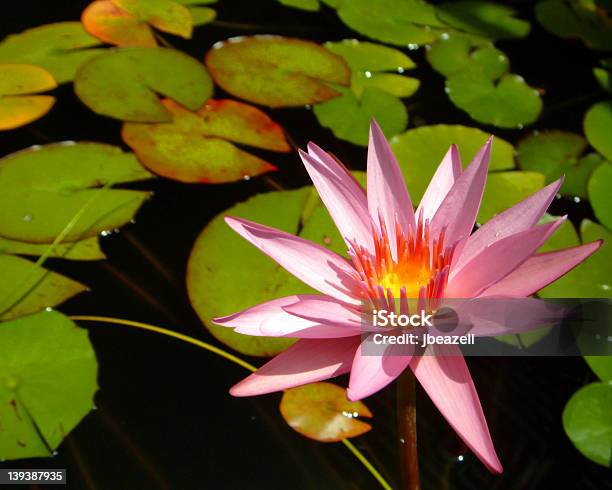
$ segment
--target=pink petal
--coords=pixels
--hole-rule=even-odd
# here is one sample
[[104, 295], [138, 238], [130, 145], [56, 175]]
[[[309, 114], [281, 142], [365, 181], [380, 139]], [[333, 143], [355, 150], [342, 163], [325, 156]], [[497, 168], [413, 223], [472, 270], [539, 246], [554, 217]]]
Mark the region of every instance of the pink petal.
[[312, 155], [299, 150], [300, 156], [321, 198], [336, 226], [347, 243], [351, 242], [357, 242], [368, 250], [372, 250], [373, 246], [370, 218], [368, 212], [367, 200], [362, 188], [355, 181], [332, 157], [328, 155], [311, 142], [308, 147]]
[[436, 406], [451, 426], [466, 444], [487, 467], [490, 471], [500, 474], [503, 470], [494, 448], [483, 411], [469, 371], [459, 348], [453, 345], [430, 345], [425, 355], [413, 358], [410, 365], [415, 375]]
[[431, 228], [432, 236], [436, 237], [442, 229], [446, 227], [445, 241], [448, 246], [468, 237], [471, 234], [480, 205], [485, 185], [490, 157], [492, 136], [479, 151], [469, 165], [456, 181], [441, 203], [431, 222]]
[[534, 226], [541, 219], [563, 182], [563, 177], [545, 187], [539, 191], [489, 220], [472, 235], [468, 239], [466, 244], [458, 258], [456, 267], [457, 271], [492, 243], [502, 238], [525, 230]]
[[285, 232], [240, 218], [226, 217], [225, 219], [229, 226], [292, 274], [313, 288], [344, 301], [359, 303], [356, 297], [360, 289], [358, 276], [352, 266], [343, 258], [322, 246]]
[[380, 228], [380, 218], [382, 218], [388, 233], [393, 258], [397, 256], [397, 245], [395, 224], [398, 223], [407, 236], [409, 229], [416, 230], [413, 206], [402, 174], [396, 159], [381, 129], [376, 121], [372, 119], [370, 130], [367, 163], [367, 202], [371, 219]]
[[301, 339], [271, 360], [255, 372], [231, 388], [230, 393], [234, 396], [252, 396], [279, 391], [309, 383], [324, 380], [349, 372], [355, 351], [359, 345], [360, 337], [350, 337], [331, 340], [309, 339]]
[[564, 217], [549, 223], [543, 224], [519, 233], [505, 237], [486, 248], [455, 274], [451, 273], [447, 289], [446, 296], [452, 298], [468, 298], [477, 296], [484, 290], [502, 279], [516, 269], [524, 262], [540, 247], [565, 219]]
[[362, 350], [363, 342], [371, 342], [371, 340], [364, 340], [356, 351], [352, 365], [350, 379], [347, 394], [348, 399], [352, 401], [356, 401], [366, 397], [382, 389], [398, 377], [410, 363], [412, 356], [408, 355], [400, 355], [406, 352], [408, 346], [390, 345], [379, 355], [366, 355], [362, 354]]
[[[229, 327], [234, 327], [236, 332], [248, 335], [307, 338], [334, 338], [361, 335], [361, 317], [358, 312], [330, 297], [311, 295], [294, 295], [273, 300], [224, 317], [215, 318], [212, 322]], [[316, 308], [319, 304], [326, 305], [325, 309]], [[317, 317], [311, 319], [307, 316]]]
[[451, 145], [448, 151], [439, 165], [422, 198], [416, 213], [417, 217], [423, 211], [423, 218], [431, 220], [449, 191], [461, 174], [462, 170], [462, 165], [458, 149], [456, 145]]
[[481, 296], [504, 295], [517, 297], [528, 296], [533, 294], [554, 281], [578, 265], [599, 249], [603, 242], [600, 240], [595, 242], [551, 252], [534, 255], [526, 260], [522, 265], [497, 283], [484, 290]]

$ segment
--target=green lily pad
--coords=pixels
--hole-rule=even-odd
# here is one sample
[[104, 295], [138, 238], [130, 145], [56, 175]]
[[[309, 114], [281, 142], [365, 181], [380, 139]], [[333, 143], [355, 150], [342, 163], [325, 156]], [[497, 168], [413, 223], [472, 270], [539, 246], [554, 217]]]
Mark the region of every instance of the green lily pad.
[[280, 413], [289, 426], [302, 435], [320, 442], [336, 442], [361, 435], [371, 430], [371, 426], [357, 418], [362, 417], [371, 418], [372, 414], [366, 405], [362, 401], [352, 402], [347, 399], [345, 389], [328, 382], [317, 382], [289, 389], [284, 392], [280, 405]]
[[92, 49], [101, 45], [100, 41], [86, 32], [80, 22], [59, 22], [29, 29], [18, 34], [9, 35], [0, 44], [0, 63], [20, 63], [36, 65], [44, 68], [50, 72], [58, 83], [64, 83], [73, 79], [77, 69], [81, 64], [104, 51], [100, 49]]
[[342, 95], [324, 103], [318, 104], [313, 108], [315, 116], [321, 125], [330, 129], [336, 137], [361, 146], [367, 146], [368, 142], [369, 128], [372, 118], [376, 119], [387, 137], [397, 134], [406, 128], [408, 121], [408, 114], [405, 107], [400, 99], [384, 91], [373, 88], [366, 88], [359, 100], [350, 89], [338, 88]]
[[592, 370], [598, 377], [602, 381], [612, 381], [612, 356], [584, 356], [584, 358], [587, 363]]
[[[119, 46], [157, 46], [157, 42], [153, 28], [187, 38], [191, 38], [193, 26], [205, 24], [212, 21], [216, 16], [216, 12], [212, 9], [205, 7], [182, 5], [190, 2], [186, 1], [175, 2], [168, 0], [96, 0], [88, 5], [81, 15], [81, 21], [88, 32], [103, 42]], [[193, 1], [190, 3], [213, 3], [204, 1]]]
[[534, 132], [519, 143], [517, 150], [518, 164], [522, 169], [542, 172], [546, 177], [546, 182], [550, 183], [565, 174], [565, 179], [560, 193], [587, 198], [587, 182], [592, 172], [601, 162], [601, 158], [594, 153], [581, 158], [588, 145], [587, 141], [580, 135], [564, 131], [551, 130], [543, 132]]
[[[398, 50], [385, 46], [367, 42], [361, 42], [354, 39], [349, 39], [338, 42], [329, 42], [325, 44], [326, 48], [344, 58], [351, 70], [351, 88], [357, 98], [361, 97], [366, 88], [378, 88], [398, 97], [409, 97], [415, 93], [420, 84], [418, 79], [404, 76], [399, 74], [409, 69], [415, 68], [416, 64], [406, 55]], [[397, 73], [385, 73], [391, 71]]]
[[116, 6], [128, 13], [162, 31], [177, 35], [186, 38], [190, 38], [192, 33], [192, 19], [191, 14], [185, 6], [178, 2], [170, 0], [111, 0]]
[[521, 128], [536, 121], [542, 109], [542, 102], [538, 91], [528, 86], [521, 76], [513, 74], [505, 74], [498, 81], [493, 81], [480, 69], [469, 69], [458, 72], [446, 80], [446, 89], [450, 99], [455, 105], [465, 111], [476, 121], [504, 128]]
[[599, 250], [577, 267], [566, 274], [553, 283], [539, 291], [538, 295], [544, 298], [610, 298], [612, 270], [610, 264], [612, 264], [612, 234], [604, 227], [589, 220], [583, 220], [580, 227], [581, 243], [588, 243], [603, 238], [603, 243]]
[[485, 38], [496, 39], [519, 38], [527, 36], [530, 30], [530, 23], [516, 17], [516, 11], [511, 7], [497, 3], [479, 0], [463, 0], [444, 3], [437, 8], [438, 17], [444, 22], [456, 28]]
[[495, 336], [494, 338], [499, 341], [517, 348], [518, 349], [523, 349], [528, 348], [534, 345], [544, 338], [551, 331], [551, 327], [542, 328], [518, 334], [505, 335]]
[[612, 163], [606, 161], [594, 170], [588, 183], [588, 194], [595, 214], [599, 221], [610, 229], [612, 229], [612, 208], [610, 204], [610, 191], [612, 184]]
[[601, 87], [608, 92], [612, 94], [612, 58], [608, 58], [601, 61], [601, 66], [593, 69], [594, 76]]
[[562, 38], [574, 38], [581, 39], [589, 48], [601, 50], [612, 50], [612, 29], [610, 29], [610, 17], [601, 9], [596, 9], [593, 1], [587, 0], [576, 1], [558, 0], [544, 0], [537, 3], [535, 7], [535, 12], [538, 22], [548, 31]]
[[172, 123], [124, 123], [121, 137], [135, 152], [142, 163], [155, 173], [166, 177], [185, 182], [218, 183], [231, 182], [250, 178], [277, 169], [273, 165], [235, 146], [232, 142], [280, 152], [291, 151], [282, 128], [261, 111], [250, 105], [228, 99], [218, 100], [211, 99], [196, 112], [192, 112], [169, 100], [164, 100], [163, 104], [173, 117]]
[[[272, 192], [255, 196], [230, 208], [214, 218], [203, 230], [193, 246], [187, 269], [187, 288], [192, 305], [205, 326], [217, 339], [244, 354], [259, 356], [273, 356], [293, 343], [295, 339], [252, 336], [235, 333], [231, 328], [215, 325], [211, 322], [212, 318], [233, 313], [269, 300], [295, 294], [312, 294], [317, 293], [287, 272], [232, 230], [224, 221], [225, 216], [241, 217], [292, 233], [307, 227], [310, 220], [300, 221], [305, 209], [311, 201], [312, 187], [307, 187], [296, 190]], [[317, 230], [321, 236], [332, 236], [336, 231], [329, 214], [326, 221], [320, 221], [319, 226], [328, 228]]]
[[319, 0], [276, 0], [281, 4], [285, 6], [292, 7], [301, 10], [307, 11], [314, 12], [319, 10], [320, 6]]
[[607, 467], [611, 465], [612, 445], [612, 403], [612, 382], [600, 382], [587, 385], [576, 392], [567, 403], [563, 412], [563, 426], [566, 433], [574, 445], [584, 456], [597, 463]]
[[[538, 250], [538, 253], [547, 252], [580, 245], [580, 238], [575, 228], [570, 220], [565, 220]], [[540, 224], [548, 223], [559, 218], [559, 216], [554, 216], [546, 213], [539, 223]]]
[[117, 228], [129, 222], [148, 196], [149, 192], [109, 188], [110, 185], [144, 180], [153, 177], [138, 162], [133, 154], [125, 153], [117, 147], [95, 143], [64, 144], [60, 143], [25, 150], [9, 155], [0, 160], [0, 236], [15, 240], [37, 243], [52, 243], [71, 222], [72, 226], [64, 241], [74, 241], [96, 235], [102, 231]]
[[[390, 143], [403, 173], [411, 196], [414, 202], [418, 202], [423, 195], [440, 162], [448, 150], [451, 144], [456, 144], [462, 156], [464, 167], [468, 164], [477, 151], [486, 141], [489, 135], [480, 129], [457, 125], [433, 125], [411, 129], [390, 139]], [[490, 166], [490, 170], [505, 170], [514, 168], [514, 149], [512, 145], [503, 139], [496, 137], [493, 142]]]
[[442, 35], [426, 52], [427, 59], [433, 68], [447, 78], [464, 70], [477, 68], [487, 79], [495, 80], [509, 71], [509, 62], [504, 53], [497, 49], [490, 43], [480, 43], [475, 45], [472, 38], [456, 33]]
[[350, 71], [343, 59], [318, 44], [308, 41], [278, 36], [252, 36], [237, 38], [215, 44], [206, 54], [205, 63], [216, 83], [227, 92], [252, 102], [272, 107], [301, 106], [325, 101], [340, 94], [327, 84], [349, 85], [350, 80]]
[[478, 223], [484, 223], [500, 212], [511, 207], [541, 189], [545, 184], [545, 176], [537, 172], [521, 171], [512, 171], [510, 172], [495, 172], [488, 175], [481, 205], [477, 219]]
[[351, 0], [341, 2], [337, 11], [339, 17], [348, 27], [370, 38], [387, 43], [401, 46], [426, 44], [435, 40], [446, 27], [438, 18], [434, 6], [422, 0]]
[[134, 47], [111, 50], [92, 59], [80, 67], [74, 82], [75, 92], [83, 103], [96, 113], [122, 120], [140, 122], [167, 122], [171, 120], [171, 116], [161, 103], [157, 94], [168, 97], [189, 109], [196, 110], [212, 95], [212, 82], [203, 66], [196, 60], [181, 52], [171, 49], [155, 47]]
[[0, 253], [9, 254], [35, 256], [40, 256], [49, 252], [49, 257], [60, 258], [71, 260], [80, 260], [89, 261], [106, 259], [106, 257], [99, 245], [98, 237], [93, 236], [76, 242], [68, 243], [64, 242], [56, 245], [49, 251], [52, 243], [31, 243], [8, 239], [0, 237]]
[[94, 406], [93, 397], [97, 389], [97, 361], [86, 331], [79, 328], [65, 316], [55, 311], [46, 311], [4, 323], [0, 327], [0, 419], [2, 423], [2, 434], [0, 438], [0, 460], [11, 460], [36, 457], [50, 457], [62, 441]]
[[0, 320], [5, 320], [15, 318], [36, 312], [46, 308], [56, 306], [87, 289], [84, 285], [68, 278], [39, 266], [26, 259], [12, 255], [0, 254], [0, 270], [2, 270], [2, 276], [0, 280]]
[[25, 125], [45, 115], [51, 108], [55, 102], [55, 97], [46, 95], [31, 95], [55, 88], [57, 85], [51, 74], [43, 68], [34, 65], [14, 64], [0, 64], [0, 72], [2, 76], [0, 80], [0, 131], [12, 129]]
[[612, 160], [612, 139], [610, 136], [612, 133], [612, 100], [607, 100], [594, 105], [586, 112], [583, 124], [586, 137], [591, 145], [608, 160]]

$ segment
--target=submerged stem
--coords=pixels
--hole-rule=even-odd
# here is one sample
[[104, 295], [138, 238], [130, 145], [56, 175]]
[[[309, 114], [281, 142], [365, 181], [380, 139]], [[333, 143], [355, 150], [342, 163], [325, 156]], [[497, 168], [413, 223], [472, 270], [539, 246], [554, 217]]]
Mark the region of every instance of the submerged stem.
[[416, 397], [416, 380], [414, 375], [410, 369], [406, 369], [399, 378], [397, 382], [397, 405], [398, 427], [400, 442], [400, 452], [402, 477], [405, 490], [420, 490], [417, 444]]
[[[74, 315], [69, 318], [75, 321], [87, 321], [122, 325], [141, 329], [172, 337], [197, 346], [222, 357], [252, 372], [258, 370], [255, 366], [224, 350], [208, 343], [174, 331], [157, 326], [141, 322], [111, 317], [84, 315]], [[341, 441], [349, 450], [364, 466], [385, 490], [391, 490], [392, 488], [383, 477], [370, 462], [347, 438]]]

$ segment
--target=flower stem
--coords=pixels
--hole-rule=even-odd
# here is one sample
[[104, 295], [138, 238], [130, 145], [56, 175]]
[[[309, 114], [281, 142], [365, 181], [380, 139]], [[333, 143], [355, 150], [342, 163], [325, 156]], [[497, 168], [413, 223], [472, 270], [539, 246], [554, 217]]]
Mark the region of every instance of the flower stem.
[[406, 490], [420, 490], [417, 444], [416, 395], [416, 380], [414, 375], [410, 369], [406, 369], [399, 378], [397, 382], [397, 410], [402, 479]]
[[[85, 315], [74, 315], [69, 318], [75, 321], [87, 321], [111, 324], [117, 324], [141, 329], [172, 337], [197, 346], [222, 357], [254, 373], [258, 369], [251, 364], [232, 354], [222, 349], [200, 340], [180, 333], [157, 326], [135, 321], [112, 317]], [[384, 490], [392, 490], [392, 488], [383, 477], [370, 462], [347, 438], [341, 441], [349, 450], [364, 466], [379, 483]]]

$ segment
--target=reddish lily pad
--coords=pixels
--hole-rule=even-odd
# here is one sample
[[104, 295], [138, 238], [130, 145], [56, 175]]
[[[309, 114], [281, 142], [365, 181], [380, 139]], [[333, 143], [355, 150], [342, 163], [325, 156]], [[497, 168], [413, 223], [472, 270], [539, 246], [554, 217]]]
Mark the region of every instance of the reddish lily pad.
[[97, 113], [126, 121], [145, 122], [167, 122], [173, 119], [155, 94], [161, 94], [174, 100], [189, 109], [196, 110], [212, 95], [212, 83], [204, 67], [194, 59], [177, 50], [155, 47], [134, 47], [109, 51], [89, 61], [80, 68], [75, 79], [75, 92], [84, 104]]
[[90, 34], [107, 43], [122, 46], [156, 46], [157, 44], [152, 31], [146, 22], [140, 20], [131, 14], [118, 7], [110, 0], [98, 0], [89, 4], [82, 14], [81, 19], [84, 27]]
[[372, 413], [362, 401], [352, 402], [346, 398], [346, 390], [334, 384], [327, 382], [318, 382], [289, 389], [284, 392], [280, 405], [280, 412], [289, 426], [302, 435], [320, 442], [336, 442], [361, 435], [372, 429], [370, 425], [358, 419], [358, 417], [372, 417]]
[[0, 64], [0, 103], [0, 130], [6, 130], [16, 128], [29, 123], [45, 115], [55, 103], [55, 97], [43, 95], [30, 95], [55, 88], [57, 85], [52, 75], [45, 69], [34, 65], [18, 64]]
[[190, 38], [192, 33], [192, 18], [188, 9], [179, 3], [169, 0], [111, 0], [116, 6], [136, 17], [139, 20], [146, 22], [161, 31], [177, 35], [186, 38]]
[[100, 41], [86, 32], [80, 22], [59, 22], [29, 29], [17, 34], [8, 35], [0, 44], [0, 63], [19, 63], [36, 65], [44, 68], [50, 72], [59, 84], [72, 80], [78, 67], [89, 59], [100, 54], [103, 50], [96, 48], [101, 44]]
[[162, 176], [185, 182], [221, 183], [240, 180], [275, 170], [274, 166], [260, 158], [238, 148], [232, 142], [284, 153], [290, 150], [281, 127], [257, 108], [232, 100], [210, 100], [195, 112], [189, 111], [170, 100], [164, 100], [163, 104], [172, 116], [172, 123], [125, 123], [122, 132], [122, 138], [135, 152], [141, 162], [152, 171]]
[[152, 28], [186, 38], [191, 38], [193, 26], [200, 25], [210, 22], [215, 18], [216, 12], [211, 8], [189, 5], [193, 3], [199, 4], [214, 3], [209, 0], [182, 0], [177, 2], [165, 0], [96, 0], [83, 11], [81, 20], [85, 28], [90, 34], [107, 43], [122, 46], [157, 46], [157, 41]]
[[313, 42], [277, 36], [253, 36], [234, 38], [216, 44], [206, 53], [205, 62], [216, 83], [227, 92], [246, 100], [271, 107], [299, 106], [321, 102], [339, 95], [329, 84], [349, 85], [351, 74], [350, 69], [342, 58]]

